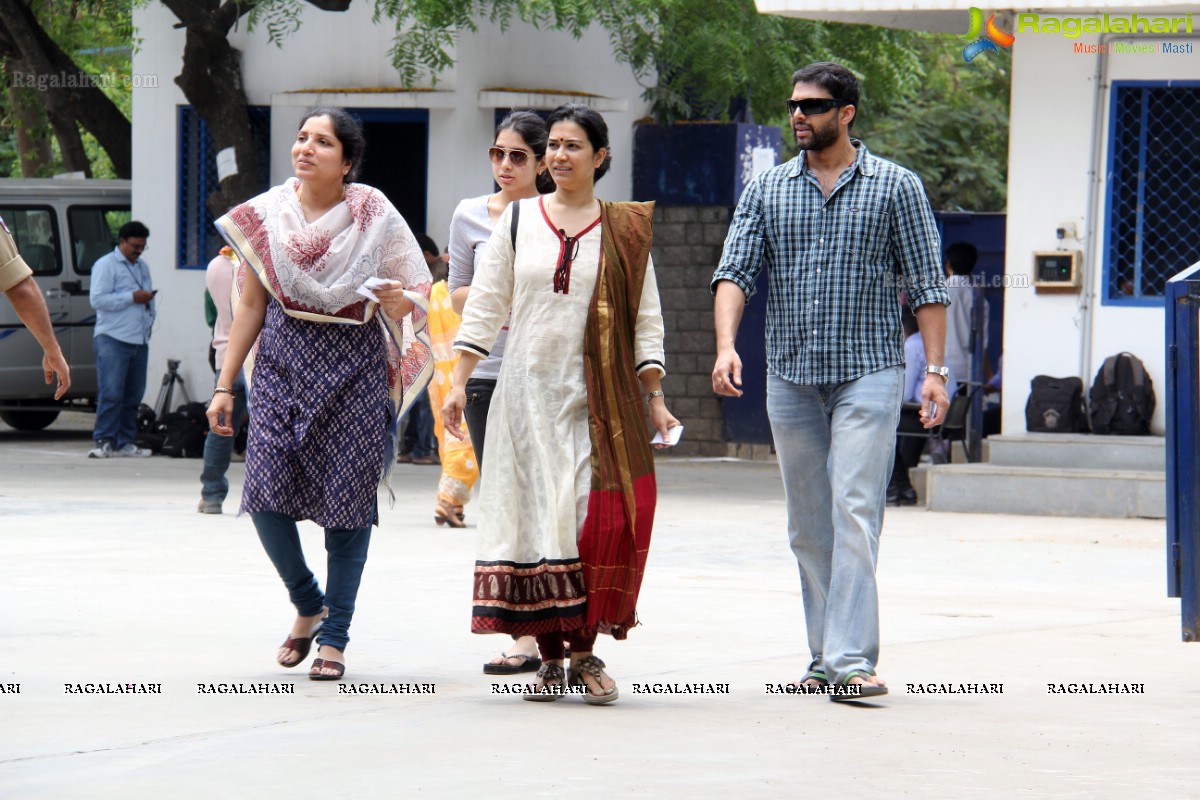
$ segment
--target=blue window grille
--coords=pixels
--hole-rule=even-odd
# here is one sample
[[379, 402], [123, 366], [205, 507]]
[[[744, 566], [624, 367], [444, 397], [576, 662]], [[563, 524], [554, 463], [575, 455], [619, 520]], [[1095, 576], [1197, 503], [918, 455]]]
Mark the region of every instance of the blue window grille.
[[1200, 228], [1200, 164], [1194, 155], [1200, 151], [1200, 81], [1114, 81], [1111, 97], [1108, 169], [1107, 219], [1104, 248], [1105, 284], [1102, 300], [1105, 304], [1162, 305], [1168, 278], [1200, 260], [1200, 239], [1191, 234]]
[[[206, 206], [207, 197], [218, 187], [215, 146], [208, 132], [207, 124], [191, 106], [180, 106], [178, 120], [178, 239], [177, 266], [182, 269], [204, 269], [224, 243], [214, 227], [215, 219]], [[257, 177], [260, 191], [269, 189], [270, 171], [270, 108], [265, 106], [248, 106], [248, 112], [257, 155]]]

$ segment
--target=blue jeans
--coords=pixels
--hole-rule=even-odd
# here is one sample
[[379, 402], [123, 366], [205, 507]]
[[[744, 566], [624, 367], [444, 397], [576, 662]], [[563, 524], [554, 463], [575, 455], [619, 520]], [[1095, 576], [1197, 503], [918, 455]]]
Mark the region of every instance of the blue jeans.
[[845, 682], [855, 670], [873, 676], [879, 653], [878, 595], [875, 574], [887, 484], [893, 464], [896, 428], [901, 406], [903, 367], [890, 367], [841, 384], [802, 386], [768, 375], [768, 413], [784, 482], [790, 543], [799, 565], [808, 642], [813, 661], [810, 669], [824, 671], [830, 681]]
[[231, 388], [235, 391], [233, 418], [229, 424], [234, 428], [234, 436], [222, 436], [211, 431], [205, 438], [203, 457], [203, 468], [201, 476], [202, 488], [202, 498], [206, 501], [224, 502], [228, 492], [229, 486], [226, 474], [230, 463], [238, 426], [245, 412], [247, 403], [244, 373], [239, 372]]
[[408, 454], [415, 458], [426, 458], [434, 454], [436, 447], [435, 430], [430, 398], [426, 389], [414, 400], [401, 424], [402, 435], [401, 452]]
[[287, 516], [273, 512], [252, 512], [251, 516], [262, 544], [288, 590], [290, 599], [300, 617], [320, 614], [324, 606], [330, 609], [317, 638], [318, 644], [331, 646], [344, 651], [349, 641], [349, 630], [371, 535], [371, 527], [353, 530], [325, 529], [325, 546], [327, 553], [327, 591], [322, 593], [304, 558], [296, 522]]
[[145, 394], [148, 359], [148, 345], [134, 345], [101, 334], [94, 337], [93, 344], [95, 352], [98, 388], [97, 407], [93, 438], [99, 444], [107, 441], [117, 450], [134, 442], [137, 435], [137, 409]]

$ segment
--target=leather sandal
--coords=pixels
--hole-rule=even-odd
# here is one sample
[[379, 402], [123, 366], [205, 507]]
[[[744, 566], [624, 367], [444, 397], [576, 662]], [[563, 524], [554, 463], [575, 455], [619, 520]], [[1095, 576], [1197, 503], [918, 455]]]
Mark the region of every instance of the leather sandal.
[[[572, 673], [569, 686], [583, 686], [587, 689], [583, 699], [589, 704], [597, 705], [610, 703], [618, 699], [619, 691], [615, 684], [607, 690], [602, 688], [601, 678], [602, 672], [606, 665], [602, 660], [594, 656], [589, 656], [572, 665]], [[583, 678], [585, 674], [593, 678], [601, 692], [596, 694]]]
[[562, 667], [556, 664], [544, 663], [537, 673], [538, 683], [529, 685], [526, 692], [521, 695], [524, 700], [538, 702], [553, 702], [564, 696], [564, 687], [565, 673]]
[[447, 523], [451, 528], [466, 528], [462, 515], [463, 506], [459, 505], [455, 506], [448, 506], [439, 500], [436, 506], [434, 517], [436, 524], [440, 526]]
[[312, 631], [308, 637], [295, 637], [289, 636], [281, 646], [281, 649], [295, 650], [298, 654], [294, 660], [286, 661], [282, 658], [277, 658], [277, 663], [284, 668], [294, 668], [306, 659], [315, 640], [321, 629], [320, 622]]
[[[320, 658], [316, 658], [313, 662], [308, 674], [309, 680], [320, 681], [334, 681], [339, 680], [344, 676], [345, 670], [345, 666], [343, 663]], [[329, 668], [335, 670], [337, 674], [329, 675], [323, 674], [319, 671], [323, 668]]]

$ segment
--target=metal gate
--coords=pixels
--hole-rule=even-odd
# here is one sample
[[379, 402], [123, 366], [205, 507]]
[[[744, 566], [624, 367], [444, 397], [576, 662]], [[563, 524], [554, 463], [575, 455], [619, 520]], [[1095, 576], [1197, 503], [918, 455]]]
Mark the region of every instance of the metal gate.
[[1168, 596], [1181, 598], [1181, 633], [1184, 642], [1200, 641], [1200, 470], [1200, 262], [1168, 280], [1165, 301], [1166, 371], [1166, 487]]

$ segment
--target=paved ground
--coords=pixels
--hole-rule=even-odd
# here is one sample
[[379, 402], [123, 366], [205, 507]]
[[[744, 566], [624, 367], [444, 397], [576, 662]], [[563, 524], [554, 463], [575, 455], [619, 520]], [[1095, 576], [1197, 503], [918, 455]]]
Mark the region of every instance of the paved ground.
[[[596, 709], [571, 698], [546, 706], [495, 694], [479, 665], [504, 643], [467, 632], [473, 531], [437, 528], [432, 520], [436, 468], [401, 465], [394, 479], [397, 498], [375, 535], [347, 659], [355, 684], [435, 684], [433, 694], [347, 694], [273, 665], [292, 612], [247, 518], [197, 515], [199, 461], [169, 459], [88, 461], [86, 423], [67, 420], [36, 436], [0, 428], [0, 644], [0, 798], [527, 797], [588, 797], [791, 798], [804, 795], [888, 797], [1190, 797], [1195, 790], [1200, 647], [1180, 643], [1177, 601], [1166, 599], [1162, 521], [1057, 519], [888, 510], [882, 549], [883, 664], [894, 693], [876, 704], [837, 705], [822, 698], [767, 694], [766, 686], [797, 679], [806, 661], [798, 580], [785, 539], [781, 485], [774, 466], [744, 462], [669, 462], [662, 464], [659, 513], [640, 612], [644, 623], [622, 644], [602, 639], [597, 648], [622, 688], [619, 703]], [[1049, 694], [1047, 684], [1144, 684], [1144, 694]], [[201, 683], [281, 684], [294, 695], [199, 694]], [[67, 684], [161, 684], [161, 694], [68, 694]], [[906, 684], [1002, 684], [1003, 694], [919, 694]], [[635, 685], [728, 684], [728, 694], [634, 694]], [[315, 557], [320, 536], [310, 527], [305, 542]]]

